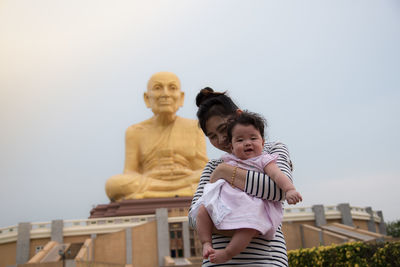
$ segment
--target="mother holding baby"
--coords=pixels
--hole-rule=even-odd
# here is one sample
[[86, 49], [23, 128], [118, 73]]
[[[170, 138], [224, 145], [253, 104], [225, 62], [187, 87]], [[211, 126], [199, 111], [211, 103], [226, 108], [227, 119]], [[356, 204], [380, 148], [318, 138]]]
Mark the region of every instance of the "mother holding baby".
[[[224, 179], [233, 186], [252, 196], [262, 199], [273, 201], [283, 201], [285, 196], [282, 190], [278, 188], [274, 181], [265, 174], [261, 172], [246, 170], [232, 166], [222, 162], [222, 160], [210, 160], [205, 167], [201, 176], [199, 184], [192, 200], [191, 209], [202, 195], [206, 184], [215, 182], [220, 179]], [[211, 144], [218, 149], [231, 154], [231, 146], [227, 138], [227, 127], [230, 120], [235, 117], [239, 109], [229, 96], [224, 93], [216, 92], [207, 87], [201, 90], [196, 97], [196, 104], [198, 107], [197, 115], [201, 129], [209, 139]], [[288, 266], [287, 254], [285, 241], [280, 224], [274, 236], [270, 241], [261, 235], [252, 238], [249, 244], [242, 252], [223, 264], [215, 265], [205, 258], [202, 266]], [[291, 175], [292, 167], [288, 151], [284, 144], [276, 142], [265, 142], [264, 147], [264, 151], [270, 154], [277, 154], [278, 156], [276, 163], [281, 171], [290, 179], [292, 179]], [[225, 249], [231, 240], [233, 235], [226, 231], [219, 231], [214, 229], [212, 237], [212, 245], [214, 249]], [[189, 213], [189, 222], [191, 227], [196, 229], [196, 217]]]

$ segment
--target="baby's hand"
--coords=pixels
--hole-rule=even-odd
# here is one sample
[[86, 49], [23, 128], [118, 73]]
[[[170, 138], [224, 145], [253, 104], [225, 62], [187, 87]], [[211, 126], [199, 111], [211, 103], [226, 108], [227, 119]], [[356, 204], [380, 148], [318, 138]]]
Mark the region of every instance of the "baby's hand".
[[302, 201], [302, 197], [299, 192], [294, 189], [293, 189], [286, 192], [286, 199], [288, 204], [295, 204], [301, 201]]

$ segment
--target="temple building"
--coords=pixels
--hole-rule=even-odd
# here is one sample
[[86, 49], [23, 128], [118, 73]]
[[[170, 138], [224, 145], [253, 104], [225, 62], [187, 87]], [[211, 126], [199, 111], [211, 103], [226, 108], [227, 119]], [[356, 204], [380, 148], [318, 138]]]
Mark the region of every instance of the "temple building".
[[[127, 216], [112, 216], [123, 210], [129, 210], [129, 204], [120, 203], [108, 208], [113, 209], [111, 212], [106, 209], [99, 211], [102, 207], [92, 210], [92, 214], [102, 212], [111, 217], [101, 217], [78, 220], [54, 220], [50, 222], [34, 223], [24, 223], [0, 229], [0, 267], [22, 266], [27, 267], [55, 267], [94, 266], [102, 267], [106, 266], [121, 267], [130, 266], [134, 267], [159, 266], [201, 266], [201, 245], [194, 230], [189, 228], [187, 215], [188, 205], [184, 208], [185, 201], [171, 201], [158, 208], [152, 205], [153, 201], [140, 200], [145, 202], [143, 211], [150, 214]], [[316, 205], [308, 207], [285, 208], [283, 227], [288, 250], [322, 245], [339, 244], [353, 241], [376, 242], [390, 239], [386, 234], [386, 230], [382, 212], [373, 210], [369, 207], [364, 208], [351, 206], [346, 203], [335, 206]]]

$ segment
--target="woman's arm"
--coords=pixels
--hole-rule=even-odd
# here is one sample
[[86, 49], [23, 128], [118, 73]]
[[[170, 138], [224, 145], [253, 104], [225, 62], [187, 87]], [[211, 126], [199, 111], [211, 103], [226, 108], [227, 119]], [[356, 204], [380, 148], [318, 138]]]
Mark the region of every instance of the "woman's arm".
[[[237, 167], [235, 178], [233, 184], [238, 188], [251, 195], [268, 200], [277, 201], [283, 201], [285, 198], [285, 194], [276, 184], [273, 180], [263, 173], [252, 171], [248, 171], [238, 168]], [[265, 150], [271, 154], [278, 154], [277, 164], [280, 170], [292, 181], [291, 171], [292, 172], [291, 162], [287, 148], [283, 143], [275, 142], [277, 143], [265, 143]], [[211, 175], [211, 182], [214, 182], [219, 179], [224, 179], [231, 184], [233, 174], [235, 167], [225, 164], [219, 164]]]
[[191, 216], [190, 210], [191, 210], [193, 206], [197, 201], [203, 194], [204, 187], [206, 184], [210, 182], [210, 176], [218, 165], [223, 161], [220, 160], [212, 160], [208, 162], [204, 168], [202, 173], [200, 179], [197, 189], [193, 197], [189, 211], [189, 217], [188, 215], [189, 221], [189, 226], [193, 228], [194, 229], [196, 229], [196, 218]]

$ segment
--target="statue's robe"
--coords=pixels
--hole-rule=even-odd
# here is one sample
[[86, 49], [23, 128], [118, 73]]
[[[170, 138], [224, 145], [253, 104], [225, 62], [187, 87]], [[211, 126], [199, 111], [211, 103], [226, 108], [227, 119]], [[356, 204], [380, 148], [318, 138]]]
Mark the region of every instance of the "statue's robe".
[[192, 196], [196, 188], [203, 168], [207, 161], [205, 139], [204, 135], [198, 126], [197, 121], [178, 117], [173, 122], [165, 126], [157, 125], [153, 118], [131, 126], [126, 130], [126, 150], [124, 174], [111, 177], [107, 182], [106, 187], [107, 195], [112, 199], [117, 200], [135, 198], [170, 197], [179, 196]]

